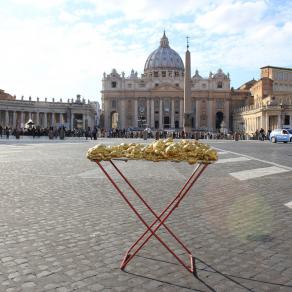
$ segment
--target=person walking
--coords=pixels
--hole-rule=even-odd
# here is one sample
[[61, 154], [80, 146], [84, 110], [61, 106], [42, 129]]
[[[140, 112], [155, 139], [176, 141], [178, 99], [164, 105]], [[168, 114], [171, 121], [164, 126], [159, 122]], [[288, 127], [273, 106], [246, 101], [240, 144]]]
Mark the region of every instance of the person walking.
[[5, 130], [6, 138], [7, 139], [9, 139], [10, 132], [8, 127], [6, 126]]

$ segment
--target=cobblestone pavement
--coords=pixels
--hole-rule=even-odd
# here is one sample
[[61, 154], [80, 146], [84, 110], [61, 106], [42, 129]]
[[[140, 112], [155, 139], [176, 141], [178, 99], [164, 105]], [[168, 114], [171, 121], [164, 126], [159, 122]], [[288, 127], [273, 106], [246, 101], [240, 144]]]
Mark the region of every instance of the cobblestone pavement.
[[[130, 263], [124, 272], [119, 269], [120, 262], [126, 250], [145, 229], [108, 182], [96, 165], [85, 158], [85, 152], [97, 141], [84, 141], [51, 143], [23, 141], [22, 143], [6, 142], [0, 146], [0, 291], [10, 292], [19, 291], [227, 291], [292, 291], [292, 209], [284, 205], [292, 201], [292, 144], [275, 144], [250, 141], [240, 142], [227, 141], [209, 143], [220, 149], [220, 162], [209, 166], [187, 197], [167, 222], [192, 251], [196, 259], [198, 279], [185, 270], [164, 248], [156, 239], [152, 239]], [[132, 161], [127, 163], [117, 162], [119, 166], [145, 196], [148, 202], [160, 211], [173, 196], [194, 168], [184, 163], [159, 163]], [[254, 170], [258, 168], [272, 170], [270, 174], [252, 178]], [[158, 232], [180, 254], [186, 258], [178, 246], [173, 245], [165, 230]], [[247, 169], [250, 175], [241, 177], [233, 175]], [[143, 208], [139, 208], [149, 222], [153, 219]], [[107, 143], [121, 143], [120, 139], [102, 139]], [[107, 164], [106, 169], [112, 171]]]

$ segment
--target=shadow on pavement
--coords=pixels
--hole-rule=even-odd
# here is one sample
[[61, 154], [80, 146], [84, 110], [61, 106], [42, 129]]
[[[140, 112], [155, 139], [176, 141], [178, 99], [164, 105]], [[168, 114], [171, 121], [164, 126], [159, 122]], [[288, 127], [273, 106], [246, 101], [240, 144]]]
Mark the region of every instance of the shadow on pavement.
[[[198, 257], [194, 257], [196, 264], [200, 263], [206, 266], [203, 268], [197, 268], [197, 275], [194, 275], [194, 279], [195, 278], [204, 285], [211, 291], [217, 291], [213, 287], [209, 285], [206, 281], [201, 278], [198, 272], [205, 272], [217, 274], [225, 278], [244, 289], [248, 291], [254, 291], [254, 289], [250, 288], [239, 282], [240, 278], [242, 280], [259, 283], [266, 284], [273, 286], [288, 288], [292, 289], [292, 285], [286, 285], [281, 283], [277, 283], [259, 280], [240, 276], [230, 274], [221, 272], [215, 268]], [[176, 287], [180, 288], [187, 289], [194, 291], [203, 291], [190, 287], [181, 285], [153, 277], [145, 276], [144, 275], [127, 271], [123, 271], [126, 273], [147, 279], [156, 281]], [[140, 255], [135, 255], [138, 257], [147, 259], [151, 260], [180, 266], [180, 264], [159, 259], [155, 259], [153, 258]]]

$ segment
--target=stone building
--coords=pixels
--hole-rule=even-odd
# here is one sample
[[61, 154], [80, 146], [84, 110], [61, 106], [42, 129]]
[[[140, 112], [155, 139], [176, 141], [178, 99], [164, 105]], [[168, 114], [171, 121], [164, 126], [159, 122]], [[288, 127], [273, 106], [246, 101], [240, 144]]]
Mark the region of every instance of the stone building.
[[258, 81], [253, 80], [252, 84], [249, 89], [250, 94], [244, 106], [234, 109], [233, 114], [233, 118], [234, 130], [238, 130], [243, 131], [249, 134], [256, 133], [254, 132], [262, 127], [265, 131], [285, 127], [292, 127], [292, 69], [272, 66], [266, 66], [261, 68], [261, 77]]
[[0, 124], [2, 127], [19, 128], [23, 128], [30, 119], [34, 122], [35, 126], [40, 126], [41, 128], [65, 126], [68, 129], [83, 128], [84, 130], [88, 126], [92, 128], [95, 126], [96, 112], [97, 107], [96, 102], [92, 102], [88, 101], [87, 104], [78, 94], [75, 100], [71, 99], [64, 103], [61, 99], [57, 101], [53, 98], [51, 102], [46, 101], [40, 101], [39, 98], [32, 100], [30, 96], [28, 100], [24, 100], [23, 97], [19, 100], [14, 96], [9, 95], [2, 90], [0, 90]]
[[[164, 33], [160, 41], [160, 46], [150, 54], [146, 60], [144, 68], [144, 73], [139, 77], [137, 73], [133, 69], [130, 75], [126, 77], [124, 72], [118, 73], [114, 68], [110, 74], [104, 73], [102, 84], [102, 106], [104, 117], [104, 124], [106, 129], [113, 128], [143, 128], [148, 127], [152, 129], [183, 129], [185, 125], [184, 121], [187, 113], [189, 130], [204, 130], [215, 131], [221, 128], [231, 129], [231, 120], [230, 109], [233, 109], [233, 103], [230, 86], [230, 82], [229, 73], [226, 74], [220, 69], [215, 73], [210, 72], [209, 77], [202, 77], [196, 69], [194, 76], [189, 76], [185, 83], [185, 66], [179, 54], [170, 47], [168, 39]], [[243, 105], [246, 97], [243, 93], [234, 96], [234, 104]], [[184, 87], [188, 88], [189, 97], [185, 109]], [[189, 69], [186, 74], [191, 74]], [[190, 53], [189, 58], [190, 63]]]

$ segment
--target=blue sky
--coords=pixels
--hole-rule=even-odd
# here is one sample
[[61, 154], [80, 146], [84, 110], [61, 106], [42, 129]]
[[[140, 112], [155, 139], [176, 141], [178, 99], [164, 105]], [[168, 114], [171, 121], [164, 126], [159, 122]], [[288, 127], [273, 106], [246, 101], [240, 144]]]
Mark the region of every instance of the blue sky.
[[113, 67], [129, 76], [132, 67], [139, 75], [143, 72], [144, 64], [149, 54], [158, 47], [164, 28], [169, 39], [171, 47], [179, 53], [183, 60], [186, 46], [186, 35], [190, 36], [190, 49], [192, 56], [192, 75], [197, 68], [202, 76], [208, 76], [210, 71], [214, 72], [221, 68], [225, 73], [230, 72], [231, 86], [236, 88], [253, 77], [258, 80], [260, 72], [259, 68], [266, 65], [292, 67], [292, 1], [273, 0], [222, 0], [218, 1], [200, 0], [123, 0], [7, 0], [0, 1], [0, 88], [13, 95], [36, 98], [72, 98], [80, 93], [85, 99], [100, 100], [101, 81], [103, 72], [109, 73]]

